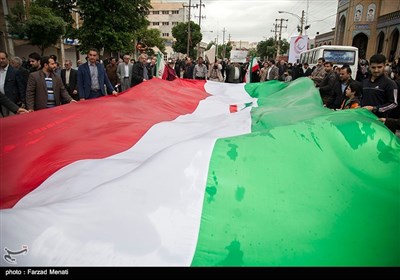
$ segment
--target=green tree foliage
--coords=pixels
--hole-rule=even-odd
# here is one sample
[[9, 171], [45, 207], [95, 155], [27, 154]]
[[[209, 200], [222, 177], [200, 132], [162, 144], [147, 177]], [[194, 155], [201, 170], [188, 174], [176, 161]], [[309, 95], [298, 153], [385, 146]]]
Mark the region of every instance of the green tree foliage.
[[63, 18], [65, 22], [73, 24], [72, 23], [74, 22], [72, 17], [71, 15], [71, 11], [76, 5], [77, 0], [35, 0], [34, 3], [40, 6], [50, 8], [55, 15]]
[[9, 31], [12, 36], [14, 36], [20, 39], [27, 39], [26, 32], [26, 13], [23, 4], [19, 2], [17, 2], [15, 6], [10, 9], [10, 14], [6, 16], [6, 18], [9, 24]]
[[[187, 52], [188, 32], [188, 22], [184, 23], [179, 23], [172, 28], [172, 34], [176, 41], [173, 46], [174, 51], [179, 52], [184, 54]], [[200, 30], [200, 26], [192, 21], [190, 21], [191, 40], [189, 42], [189, 56], [194, 58], [196, 53], [194, 49], [197, 45], [202, 39], [202, 35]]]
[[146, 16], [150, 7], [151, 9], [150, 0], [137, 0], [133, 1], [119, 0], [77, 0], [77, 5], [81, 13], [81, 17], [83, 20], [83, 24], [79, 31], [78, 36], [81, 46], [82, 51], [86, 51], [91, 47], [95, 47], [99, 49], [103, 48], [110, 51], [115, 51], [130, 52], [135, 48], [134, 43], [134, 31], [149, 25]]
[[283, 39], [281, 43], [281, 54], [287, 54], [289, 50], [290, 46], [289, 41], [288, 43], [286, 39]]
[[255, 49], [251, 49], [248, 51], [248, 55], [251, 59], [251, 57], [257, 57], [258, 55], [257, 54], [257, 50]]
[[57, 16], [62, 18], [66, 23], [66, 31], [64, 37], [67, 38], [75, 38], [77, 34], [76, 30], [73, 26], [75, 21], [71, 13], [74, 8], [76, 8], [76, 0], [36, 0], [35, 3], [40, 6], [50, 8], [53, 13]]
[[[155, 47], [155, 46], [159, 48], [161, 52], [165, 52], [165, 41], [161, 36], [161, 31], [157, 29], [153, 29], [141, 28], [135, 33], [135, 37], [136, 37], [138, 42], [143, 42], [146, 46], [151, 47]], [[152, 55], [152, 52], [147, 54]]]
[[[226, 45], [225, 54], [225, 58], [230, 58], [230, 53], [232, 49], [231, 41], [230, 43], [229, 41]], [[222, 45], [222, 49], [223, 51], [223, 47]]]
[[276, 53], [276, 45], [275, 41], [272, 37], [264, 41], [260, 41], [257, 45], [257, 55], [262, 59], [267, 59], [274, 58]]
[[30, 7], [29, 19], [26, 22], [26, 29], [27, 35], [32, 45], [38, 46], [41, 50], [41, 55], [43, 55], [45, 49], [56, 43], [65, 32], [65, 23], [62, 18], [53, 15], [51, 9], [33, 4]]
[[33, 2], [30, 7], [28, 12], [28, 16], [25, 16], [25, 12], [22, 6], [17, 6], [11, 10], [11, 14], [7, 17], [10, 27], [11, 33], [22, 39], [28, 39], [31, 44], [39, 47], [43, 56], [43, 54], [45, 49], [55, 44], [65, 32], [65, 23], [61, 17], [55, 16], [50, 8], [40, 6], [38, 3]]
[[[264, 41], [259, 42], [257, 46], [257, 54], [260, 58], [269, 59], [273, 58], [274, 59], [276, 58], [277, 48], [277, 43], [274, 39], [274, 38], [270, 37], [270, 38]], [[286, 39], [281, 40], [281, 48], [280, 53], [285, 55], [288, 51], [290, 46]]]

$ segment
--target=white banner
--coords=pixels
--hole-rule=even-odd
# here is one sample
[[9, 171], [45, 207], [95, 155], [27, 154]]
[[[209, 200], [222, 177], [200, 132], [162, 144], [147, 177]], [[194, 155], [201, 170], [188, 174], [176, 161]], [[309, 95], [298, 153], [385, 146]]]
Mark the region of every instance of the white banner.
[[209, 50], [205, 51], [205, 59], [211, 64], [215, 62], [216, 50], [216, 48], [214, 44]]
[[248, 51], [235, 50], [231, 50], [230, 55], [230, 61], [233, 62], [245, 63], [246, 62], [246, 58], [248, 54]]
[[291, 63], [296, 63], [297, 61], [300, 57], [300, 53], [304, 51], [308, 50], [308, 40], [309, 40], [307, 35], [303, 35], [299, 36], [291, 37], [290, 44], [290, 48], [288, 62]]

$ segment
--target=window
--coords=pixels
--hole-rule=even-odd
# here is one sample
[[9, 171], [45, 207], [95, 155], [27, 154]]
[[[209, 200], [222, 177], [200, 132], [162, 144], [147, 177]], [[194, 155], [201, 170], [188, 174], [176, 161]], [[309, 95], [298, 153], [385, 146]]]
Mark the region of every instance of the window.
[[158, 26], [159, 24], [159, 22], [153, 22], [152, 25], [154, 26]]
[[159, 11], [153, 11], [153, 14], [159, 14]]
[[174, 10], [173, 12], [172, 10], [172, 14], [179, 14], [179, 11]]
[[173, 22], [171, 23], [173, 27], [174, 26], [178, 24], [178, 22]]
[[355, 51], [341, 50], [324, 50], [324, 57], [326, 61], [331, 62], [334, 64], [345, 64], [354, 65], [355, 63]]
[[169, 24], [169, 22], [162, 22], [163, 27], [164, 26], [168, 26]]
[[162, 11], [162, 14], [169, 14], [169, 11]]
[[169, 33], [162, 33], [162, 36], [165, 37], [169, 37]]

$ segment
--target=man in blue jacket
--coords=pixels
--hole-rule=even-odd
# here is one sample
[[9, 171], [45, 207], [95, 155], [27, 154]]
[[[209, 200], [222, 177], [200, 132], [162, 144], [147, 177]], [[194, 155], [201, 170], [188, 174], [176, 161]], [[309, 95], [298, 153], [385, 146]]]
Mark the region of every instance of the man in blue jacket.
[[78, 71], [78, 91], [80, 100], [90, 99], [97, 98], [106, 95], [105, 85], [108, 93], [112, 93], [116, 97], [118, 94], [114, 89], [111, 84], [104, 68], [100, 63], [97, 63], [98, 53], [96, 49], [91, 48], [89, 51], [87, 56], [88, 60], [87, 62], [79, 66]]

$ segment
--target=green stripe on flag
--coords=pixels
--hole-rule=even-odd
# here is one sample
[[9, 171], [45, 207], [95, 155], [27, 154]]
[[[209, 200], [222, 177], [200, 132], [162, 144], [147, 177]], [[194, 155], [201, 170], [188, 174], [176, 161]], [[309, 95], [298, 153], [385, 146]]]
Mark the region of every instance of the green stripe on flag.
[[300, 79], [288, 84], [273, 82], [246, 85], [246, 90], [254, 97], [258, 97], [259, 108], [252, 108], [253, 132], [246, 135], [218, 140], [214, 148], [210, 164], [198, 241], [192, 265], [197, 266], [394, 266], [400, 266], [400, 192], [399, 187], [400, 140], [365, 109], [354, 109], [335, 112], [322, 107], [318, 91], [310, 86], [311, 80]]
[[161, 62], [163, 59], [163, 54], [159, 51], [157, 54], [156, 72], [156, 77], [160, 77], [160, 73], [159, 72], [161, 66], [162, 68], [162, 64]]

